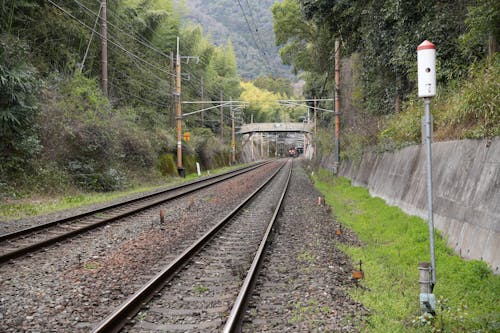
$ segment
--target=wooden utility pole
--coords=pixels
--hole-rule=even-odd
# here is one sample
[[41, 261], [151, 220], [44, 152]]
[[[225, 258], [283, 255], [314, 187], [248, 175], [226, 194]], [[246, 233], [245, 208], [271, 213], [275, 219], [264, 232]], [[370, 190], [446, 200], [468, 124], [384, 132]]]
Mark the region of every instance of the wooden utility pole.
[[340, 112], [340, 40], [336, 38], [335, 45], [335, 151], [336, 149], [335, 158], [335, 171], [336, 173], [339, 166], [339, 156], [340, 148], [339, 150], [340, 127], [340, 120], [339, 116]]
[[231, 158], [232, 163], [235, 163], [236, 161], [235, 148], [236, 143], [235, 140], [235, 117], [234, 112], [232, 106], [232, 96], [230, 99], [230, 107], [231, 117], [232, 129], [231, 142], [232, 160]]
[[221, 90], [220, 95], [220, 133], [220, 138], [222, 145], [224, 142], [224, 121], [223, 116], [224, 118], [223, 109], [223, 93]]
[[172, 50], [170, 53], [170, 94], [171, 98], [170, 103], [170, 113], [169, 118], [170, 128], [174, 129], [175, 125], [176, 103], [175, 86], [175, 77], [174, 73], [175, 71], [174, 54]]
[[182, 177], [184, 176], [184, 171], [182, 161], [182, 120], [181, 97], [181, 66], [179, 50], [179, 37], [177, 37], [177, 43], [176, 66], [176, 98], [177, 105], [176, 103], [177, 133], [177, 166], [179, 175]]
[[[204, 109], [204, 81], [202, 76], [201, 79], [201, 101], [202, 99], [201, 109]], [[202, 111], [201, 114], [201, 126], [203, 129], [204, 125], [204, 111]]]
[[107, 57], [107, 23], [106, 4], [106, 0], [101, 0], [101, 35], [102, 57], [102, 87], [104, 96], [108, 97], [108, 80]]

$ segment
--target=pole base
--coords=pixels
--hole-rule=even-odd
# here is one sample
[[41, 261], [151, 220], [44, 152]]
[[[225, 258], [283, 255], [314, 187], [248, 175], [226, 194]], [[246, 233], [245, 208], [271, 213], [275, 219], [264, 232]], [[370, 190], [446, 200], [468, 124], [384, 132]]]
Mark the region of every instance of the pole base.
[[179, 167], [177, 168], [178, 174], [179, 176], [183, 178], [185, 178], [185, 169], [183, 167]]

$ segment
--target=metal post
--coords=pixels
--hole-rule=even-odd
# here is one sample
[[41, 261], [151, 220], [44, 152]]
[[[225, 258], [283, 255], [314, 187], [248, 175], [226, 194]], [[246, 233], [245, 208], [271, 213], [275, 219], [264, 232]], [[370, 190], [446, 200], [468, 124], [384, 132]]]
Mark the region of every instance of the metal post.
[[314, 142], [314, 161], [318, 160], [317, 159], [318, 154], [317, 151], [317, 139], [318, 141], [317, 134], [317, 101], [315, 96], [314, 101]]
[[220, 138], [222, 145], [224, 142], [224, 127], [223, 110], [223, 93], [221, 90], [220, 95], [220, 133]]
[[254, 132], [253, 132], [251, 133], [250, 134], [251, 150], [251, 158], [253, 162], [255, 160], [254, 147], [254, 139], [253, 141]]
[[335, 110], [336, 114], [335, 115], [335, 165], [335, 174], [340, 163], [339, 154], [340, 121], [339, 117], [340, 109], [340, 40], [336, 38], [335, 45]]
[[[202, 99], [201, 109], [204, 109], [204, 81], [202, 76], [201, 79], [201, 101]], [[204, 111], [202, 111], [201, 114], [201, 126], [203, 129], [204, 125]]]
[[431, 134], [431, 128], [430, 101], [430, 97], [424, 98], [425, 112], [425, 128], [426, 150], [427, 159], [426, 163], [427, 173], [427, 180], [428, 202], [428, 220], [430, 243], [430, 254], [432, 274], [432, 289], [436, 282], [436, 271], [434, 247], [434, 236], [433, 213], [432, 183], [432, 156], [431, 145], [432, 141]]
[[435, 296], [436, 295], [432, 294], [433, 284], [431, 280], [431, 274], [432, 268], [430, 264], [426, 262], [422, 262], [418, 264], [419, 273], [420, 295], [420, 307], [422, 312], [431, 314], [433, 316], [435, 315], [436, 305], [436, 301]]
[[261, 132], [260, 135], [260, 154], [262, 160], [264, 157], [264, 143], [263, 132]]
[[232, 97], [230, 97], [230, 109], [231, 117], [232, 129], [231, 142], [232, 160], [231, 158], [233, 164], [234, 163], [236, 162], [235, 151], [235, 120], [233, 108], [232, 103]]
[[108, 73], [107, 64], [108, 66], [107, 59], [107, 21], [106, 4], [106, 0], [101, 0], [101, 35], [102, 57], [102, 87], [104, 96], [108, 97]]
[[182, 161], [182, 121], [181, 98], [181, 67], [179, 49], [179, 37], [177, 37], [177, 43], [176, 66], [176, 89], [177, 105], [176, 110], [177, 110], [176, 114], [177, 122], [177, 166], [179, 174], [181, 177], [185, 176]]

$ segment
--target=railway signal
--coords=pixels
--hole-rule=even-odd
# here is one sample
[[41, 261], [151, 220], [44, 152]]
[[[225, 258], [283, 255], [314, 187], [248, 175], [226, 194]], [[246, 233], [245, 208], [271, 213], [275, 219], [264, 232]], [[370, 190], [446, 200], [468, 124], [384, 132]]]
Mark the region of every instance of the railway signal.
[[428, 220], [430, 244], [430, 258], [431, 262], [430, 266], [426, 263], [419, 264], [421, 289], [420, 298], [420, 305], [423, 312], [434, 315], [436, 306], [436, 301], [433, 293], [433, 289], [436, 282], [436, 269], [434, 247], [433, 203], [432, 196], [432, 156], [431, 147], [432, 139], [431, 135], [432, 129], [430, 110], [430, 99], [436, 95], [435, 45], [427, 40], [426, 40], [417, 47], [418, 86], [418, 96], [424, 98], [425, 112], [425, 116], [424, 120], [425, 126], [425, 138], [427, 162], [426, 164], [427, 174], [428, 208]]

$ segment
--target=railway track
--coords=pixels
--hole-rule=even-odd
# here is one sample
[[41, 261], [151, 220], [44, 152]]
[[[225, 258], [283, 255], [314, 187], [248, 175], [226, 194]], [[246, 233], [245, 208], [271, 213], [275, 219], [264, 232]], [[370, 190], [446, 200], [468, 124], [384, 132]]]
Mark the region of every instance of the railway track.
[[93, 333], [127, 331], [125, 332], [174, 331], [218, 331], [231, 332], [239, 327], [247, 300], [253, 285], [276, 219], [280, 211], [291, 175], [291, 161], [287, 162], [261, 186], [223, 219], [174, 260], [165, 264], [165, 267], [96, 327]]
[[235, 176], [252, 171], [267, 163], [259, 163], [259, 164], [227, 172], [159, 191], [140, 197], [104, 207], [99, 209], [57, 220], [33, 227], [6, 234], [0, 236], [0, 265], [11, 260], [36, 251], [102, 226], [119, 220], [131, 215], [155, 206], [181, 197], [191, 193], [224, 181]]

